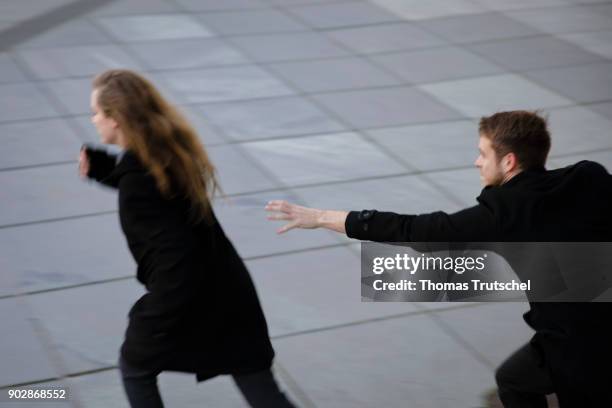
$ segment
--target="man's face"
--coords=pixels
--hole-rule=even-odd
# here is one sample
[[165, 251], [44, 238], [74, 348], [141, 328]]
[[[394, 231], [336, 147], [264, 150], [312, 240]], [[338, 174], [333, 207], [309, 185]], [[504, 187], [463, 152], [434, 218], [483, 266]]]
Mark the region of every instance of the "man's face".
[[482, 135], [481, 135], [478, 142], [479, 155], [474, 164], [479, 168], [481, 182], [483, 186], [497, 186], [502, 184], [504, 177], [504, 172], [501, 163], [494, 150], [490, 139]]

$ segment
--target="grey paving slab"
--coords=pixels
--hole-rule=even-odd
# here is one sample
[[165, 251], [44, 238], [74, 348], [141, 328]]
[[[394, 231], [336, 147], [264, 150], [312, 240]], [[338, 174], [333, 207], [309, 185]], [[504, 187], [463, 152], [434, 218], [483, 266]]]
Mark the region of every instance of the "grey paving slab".
[[284, 183], [291, 186], [325, 182], [355, 179], [401, 173], [405, 171], [404, 167], [380, 150], [374, 145], [356, 133], [341, 133], [335, 134], [245, 143], [243, 146], [252, 156], [256, 160], [270, 172], [275, 174]]
[[458, 47], [439, 47], [437, 48], [371, 56], [372, 60], [390, 70], [409, 83], [420, 83], [435, 82], [447, 80], [497, 74], [504, 73], [504, 69], [469, 51]]
[[422, 312], [441, 311], [455, 309], [466, 307], [468, 308], [475, 307], [479, 307], [485, 304], [484, 302], [460, 302], [440, 301], [435, 302], [412, 302], [414, 306], [424, 311]]
[[563, 159], [565, 158], [558, 158], [560, 159], [554, 158], [549, 158], [547, 161], [546, 168], [549, 169], [555, 169], [563, 167], [567, 166], [566, 165], [566, 160]]
[[344, 126], [337, 121], [331, 118], [315, 105], [302, 97], [283, 97], [262, 100], [244, 101], [203, 105], [197, 109], [226, 135], [233, 140], [247, 140], [317, 133], [325, 133], [343, 130]]
[[134, 275], [135, 265], [129, 252], [119, 225], [117, 213], [62, 221], [0, 229], [0, 256], [3, 273], [10, 274], [13, 278], [13, 283], [0, 287], [0, 294], [5, 295], [52, 289]]
[[0, 193], [0, 225], [20, 223], [112, 210], [116, 209], [116, 197], [110, 190], [92, 186], [78, 178], [76, 163], [72, 164], [61, 165], [0, 172], [0, 183], [3, 187]]
[[270, 65], [271, 69], [278, 75], [304, 92], [321, 92], [393, 85], [397, 85], [401, 82], [391, 74], [362, 58], [352, 57], [353, 58], [332, 59], [283, 63]]
[[600, 0], [602, 1], [594, 0], [567, 0], [569, 1], [573, 4], [587, 5], [592, 8], [602, 5], [606, 5], [607, 4], [611, 2], [608, 0]]
[[35, 0], [22, 0], [24, 1], [16, 2], [8, 1], [0, 3], [0, 14], [3, 20], [17, 21], [21, 21], [35, 17], [46, 13], [69, 2], [69, 0], [50, 0], [43, 2]]
[[567, 6], [573, 3], [569, 0], [515, 0], [511, 1], [499, 0], [471, 0], [474, 2], [490, 10], [498, 11], [513, 10], [528, 9], [550, 7]]
[[[21, 70], [16, 64], [12, 56], [7, 53], [0, 53], [0, 83], [5, 83], [20, 82], [28, 80], [24, 75]], [[0, 29], [2, 29], [1, 25]]]
[[[477, 204], [476, 198], [480, 195], [483, 187], [481, 183], [478, 169], [474, 167], [469, 168], [435, 172], [427, 175], [427, 181], [431, 184], [459, 199], [462, 204], [450, 209], [456, 211], [465, 208], [473, 206]], [[429, 211], [435, 211], [434, 207]]]
[[227, 141], [218, 128], [216, 128], [212, 122], [208, 120], [196, 106], [177, 106], [178, 109], [195, 129], [201, 141], [205, 147], [226, 143]]
[[576, 163], [582, 160], [588, 160], [597, 162], [601, 164], [612, 174], [612, 149], [607, 150], [603, 150], [598, 152], [593, 152], [584, 154], [580, 154], [568, 156], [556, 157], [554, 159], [554, 163], [559, 167], [571, 165]]
[[612, 102], [602, 102], [604, 103], [589, 104], [588, 108], [607, 118], [612, 120]]
[[240, 52], [229, 46], [222, 40], [214, 38], [208, 38], [204, 39], [185, 39], [148, 42], [126, 44], [127, 49], [134, 53], [144, 64], [153, 69], [181, 69], [238, 64], [246, 64], [248, 61]]
[[[194, 384], [194, 380], [192, 375], [166, 372], [160, 376], [160, 388], [164, 394], [164, 398], [168, 406], [174, 406], [199, 408], [205, 406], [227, 408], [247, 408], [250, 406], [241, 394], [230, 376], [219, 376], [203, 383]], [[282, 381], [282, 380], [277, 374], [276, 377], [281, 389], [291, 398], [291, 393]]]
[[477, 155], [478, 133], [478, 124], [474, 121], [450, 121], [446, 122], [418, 125], [367, 131], [367, 134], [381, 144], [401, 158], [405, 164], [411, 168], [422, 171], [449, 168], [472, 165]]
[[549, 130], [551, 134], [552, 143], [550, 155], [556, 155], [612, 148], [612, 139], [609, 134], [612, 129], [612, 120], [606, 118], [599, 115], [584, 107], [574, 107], [565, 109], [551, 110], [549, 118]]
[[[48, 402], [47, 400], [46, 407], [47, 408], [69, 408], [73, 406], [71, 402]], [[23, 401], [18, 401], [20, 402], [1, 402], [0, 404], [0, 408], [19, 408], [23, 407]]]
[[532, 110], [573, 105], [572, 101], [542, 87], [517, 75], [516, 74], [501, 75], [431, 84], [421, 85], [417, 87], [441, 101], [466, 115], [474, 118], [491, 114], [497, 111], [520, 109]]
[[348, 244], [346, 248], [350, 250], [358, 256], [361, 256], [361, 244], [360, 242], [352, 241], [352, 242]]
[[602, 102], [612, 100], [612, 62], [570, 67], [540, 70], [527, 73], [526, 75], [537, 83], [541, 84], [557, 92], [578, 102]]
[[567, 41], [577, 45], [593, 53], [600, 55], [605, 58], [612, 59], [612, 31], [608, 30], [604, 31], [582, 33], [578, 33], [561, 35], [561, 38]]
[[61, 109], [62, 113], [67, 114], [88, 114], [91, 112], [90, 101], [90, 97], [92, 89], [92, 82], [93, 78], [80, 78], [78, 79], [62, 79], [41, 83], [41, 86], [46, 87], [55, 99], [55, 106]]
[[108, 69], [117, 68], [123, 68], [139, 70], [143, 67], [125, 51], [116, 45], [91, 45], [85, 46], [43, 49], [22, 50], [16, 54], [33, 73], [38, 79], [54, 79], [81, 76], [92, 76]]
[[52, 28], [32, 38], [20, 43], [17, 48], [34, 48], [63, 47], [85, 45], [107, 44], [112, 43], [112, 37], [110, 37], [102, 30], [87, 20], [77, 19], [62, 24]]
[[95, 17], [120, 16], [134, 14], [153, 13], [174, 13], [178, 11], [176, 5], [166, 0], [115, 0], [106, 5], [97, 8], [89, 13], [87, 15]]
[[[361, 281], [359, 256], [346, 248], [332, 248], [254, 260], [247, 263], [254, 279], [272, 336], [276, 336], [329, 327], [392, 315], [417, 311], [410, 303], [377, 303], [361, 302]], [[292, 239], [291, 232], [284, 239]]]
[[481, 13], [487, 10], [481, 6], [468, 0], [440, 0], [433, 2], [425, 2], [418, 0], [371, 0], [376, 4], [387, 9], [403, 18], [410, 20], [419, 20], [428, 19], [445, 16]]
[[383, 23], [401, 20], [398, 16], [369, 2], [357, 1], [296, 6], [287, 8], [290, 13], [298, 17], [309, 25], [314, 28], [323, 29], [362, 25]]
[[70, 385], [78, 394], [79, 402], [83, 407], [90, 408], [100, 408], [112, 406], [118, 408], [130, 408], [121, 380], [121, 376], [119, 370], [109, 370], [87, 375], [83, 375], [70, 378]]
[[206, 13], [197, 15], [198, 19], [204, 22], [205, 25], [218, 34], [225, 35], [256, 34], [278, 32], [301, 31], [308, 30], [308, 27], [288, 14], [276, 9], [260, 9], [254, 10]]
[[434, 312], [439, 319], [457, 335], [488, 360], [492, 367], [497, 367], [512, 353], [529, 341], [535, 332], [523, 321], [522, 315], [529, 309], [528, 303], [512, 302], [486, 304], [475, 308], [463, 308]]
[[178, 4], [183, 8], [190, 11], [217, 11], [230, 10], [253, 9], [265, 7], [269, 5], [261, 0], [225, 0], [221, 2], [217, 0], [176, 0], [177, 5]]
[[96, 20], [100, 26], [104, 28], [108, 33], [118, 40], [127, 42], [140, 41], [148, 41], [170, 39], [193, 38], [205, 38], [214, 35], [203, 24], [191, 16], [182, 14], [164, 14], [162, 15], [139, 15], [107, 17], [101, 17]]
[[0, 122], [51, 117], [58, 116], [58, 114], [49, 101], [40, 91], [38, 87], [33, 83], [25, 83], [5, 84], [0, 84]]
[[510, 70], [516, 71], [583, 64], [604, 61], [602, 57], [598, 55], [563, 40], [548, 36], [490, 42], [471, 45], [469, 48], [484, 57]]
[[527, 36], [540, 34], [542, 32], [536, 29], [498, 13], [486, 13], [482, 14], [449, 17], [424, 21], [420, 24], [423, 28], [440, 36], [454, 43], [467, 43]]
[[86, 115], [82, 115], [64, 119], [67, 121], [72, 121], [75, 129], [77, 129], [78, 135], [82, 142], [101, 142], [100, 137], [91, 121], [92, 116], [90, 114]]
[[286, 368], [293, 377], [300, 379], [300, 385], [317, 406], [350, 407], [405, 407], [408, 401], [412, 408], [474, 407], [482, 405], [481, 394], [494, 386], [493, 372], [474, 357], [427, 316], [419, 315], [350, 327], [279, 340], [276, 344], [276, 349]]
[[79, 138], [64, 120], [58, 119], [48, 119], [32, 121], [16, 122], [0, 124], [0, 138], [3, 148], [0, 154], [0, 168], [6, 168], [64, 161], [76, 161], [81, 143]]
[[301, 200], [293, 194], [281, 191], [267, 193], [256, 194], [233, 197], [226, 199], [216, 199], [215, 204], [215, 212], [226, 233], [235, 246], [241, 256], [246, 258], [271, 255], [286, 252], [337, 244], [341, 242], [336, 234], [322, 230], [305, 231], [301, 234], [279, 235], [275, 233], [281, 224], [267, 220], [267, 214], [264, 210], [265, 205], [272, 200], [283, 199], [293, 203]]
[[[158, 376], [158, 384], [165, 406], [178, 406], [186, 408], [214, 407], [225, 408], [247, 408], [248, 406], [229, 376], [220, 376], [202, 383], [196, 383], [194, 375], [184, 373], [164, 372]], [[118, 370], [111, 370], [98, 373], [72, 378], [71, 382], [78, 392], [83, 408], [105, 408], [111, 406], [117, 408], [130, 408], [123, 388]]]
[[0, 21], [0, 30], [4, 30], [12, 27], [16, 25], [17, 23], [18, 22], [4, 21]]
[[320, 4], [333, 3], [339, 0], [264, 0], [267, 4], [279, 6], [283, 7], [287, 7], [297, 5]]
[[0, 300], [0, 319], [3, 323], [3, 335], [0, 340], [0, 355], [2, 355], [2, 369], [0, 369], [0, 386], [15, 384], [58, 377], [60, 375], [49, 359], [46, 350], [30, 320], [32, 316], [22, 299], [9, 298]]
[[587, 31], [608, 30], [612, 28], [612, 18], [604, 14], [598, 13], [584, 6], [577, 6], [573, 7], [560, 7], [529, 10], [511, 11], [506, 14], [516, 20], [524, 23], [544, 32], [558, 34]]
[[262, 190], [274, 189], [280, 187], [277, 181], [271, 180], [270, 176], [252, 164], [252, 159], [244, 150], [240, 145], [221, 145], [212, 147], [208, 151], [209, 155], [218, 172], [218, 176], [221, 186], [225, 194], [233, 194], [255, 192]]
[[415, 88], [401, 87], [361, 90], [313, 95], [313, 98], [351, 125], [357, 128], [368, 128], [400, 125], [418, 122], [426, 122], [438, 120], [457, 119], [463, 118], [461, 114], [432, 98], [427, 94]]
[[595, 3], [600, 3], [598, 4], [595, 4], [589, 5], [589, 10], [596, 13], [602, 13], [609, 16], [612, 16], [612, 4], [609, 3], [611, 2], [606, 2], [602, 3], [596, 2], [592, 2]]
[[343, 56], [347, 55], [348, 51], [333, 42], [324, 35], [316, 32], [307, 32], [303, 33], [290, 33], [246, 36], [234, 37], [228, 40], [254, 60], [260, 62], [288, 61], [300, 59], [304, 59], [325, 58]]
[[439, 210], [448, 211], [456, 211], [464, 206], [452, 201], [438, 189], [433, 186], [428, 180], [418, 175], [392, 177], [376, 180], [368, 180], [294, 189], [298, 196], [302, 197], [306, 205], [318, 208], [344, 210], [349, 211], [353, 210], [358, 211], [365, 209], [376, 209], [382, 211], [390, 211], [402, 214], [414, 214], [427, 213]]
[[354, 28], [340, 29], [327, 32], [329, 36], [338, 42], [352, 50], [359, 53], [370, 53], [385, 52], [423, 48], [438, 46], [446, 44], [446, 41], [410, 23], [398, 23]]
[[259, 67], [253, 66], [240, 66], [238, 67], [212, 68], [199, 70], [168, 72], [153, 74], [152, 77], [158, 79], [187, 103], [196, 103], [217, 102], [288, 95], [294, 93], [280, 81]]
[[16, 289], [19, 285], [19, 277], [17, 273], [12, 270], [8, 267], [8, 260], [0, 259], [0, 264], [3, 268], [3, 273], [0, 279], [0, 296], [10, 296], [14, 295], [17, 291]]
[[133, 279], [49, 292], [28, 296], [27, 300], [35, 317], [45, 329], [55, 353], [59, 354], [67, 374], [103, 368], [116, 365], [119, 357], [119, 351], [127, 324], [127, 314], [131, 306], [144, 292], [143, 287]]

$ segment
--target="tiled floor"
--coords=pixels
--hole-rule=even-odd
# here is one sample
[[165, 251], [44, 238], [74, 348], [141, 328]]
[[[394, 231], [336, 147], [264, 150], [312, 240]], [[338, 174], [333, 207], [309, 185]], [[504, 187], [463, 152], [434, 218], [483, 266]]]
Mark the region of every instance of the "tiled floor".
[[[612, 168], [612, 2], [601, 0], [97, 0], [90, 11], [64, 18], [53, 11], [71, 7], [69, 0], [7, 0], [0, 7], [0, 97], [0, 319], [5, 325], [0, 343], [0, 392], [16, 384], [61, 385], [71, 387], [72, 399], [57, 407], [128, 407], [115, 367], [129, 306], [144, 289], [133, 279], [134, 267], [117, 221], [115, 192], [78, 180], [75, 160], [82, 142], [98, 140], [89, 118], [89, 94], [93, 75], [108, 68], [124, 67], [142, 71], [192, 120], [216, 165], [227, 198], [215, 202], [216, 213], [250, 269], [267, 316], [277, 355], [276, 373], [287, 392], [304, 407], [479, 407], [483, 395], [494, 386], [493, 368], [531, 336], [521, 317], [525, 303], [473, 304], [377, 303], [360, 302], [359, 247], [347, 238], [324, 231], [294, 231], [279, 237], [276, 223], [267, 222], [263, 207], [270, 199], [284, 199], [312, 206], [349, 209], [375, 208], [405, 213], [458, 210], [473, 203], [481, 188], [475, 169], [478, 118], [502, 109], [538, 109], [548, 116], [553, 140], [549, 167], [562, 166], [587, 158]], [[222, 377], [196, 386], [193, 376], [167, 372], [160, 376], [161, 390], [169, 407], [246, 407], [230, 378]], [[0, 407], [14, 406], [0, 398]]]

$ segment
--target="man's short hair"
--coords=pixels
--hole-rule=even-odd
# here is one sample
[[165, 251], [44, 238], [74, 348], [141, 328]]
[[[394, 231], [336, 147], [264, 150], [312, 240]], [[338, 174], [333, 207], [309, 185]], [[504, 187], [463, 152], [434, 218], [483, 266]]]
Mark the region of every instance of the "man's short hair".
[[479, 125], [479, 135], [489, 138], [496, 154], [499, 159], [509, 153], [514, 153], [521, 169], [525, 170], [544, 167], [551, 144], [550, 135], [547, 129], [547, 120], [536, 112], [522, 111], [515, 111], [499, 112], [487, 117], [481, 117]]

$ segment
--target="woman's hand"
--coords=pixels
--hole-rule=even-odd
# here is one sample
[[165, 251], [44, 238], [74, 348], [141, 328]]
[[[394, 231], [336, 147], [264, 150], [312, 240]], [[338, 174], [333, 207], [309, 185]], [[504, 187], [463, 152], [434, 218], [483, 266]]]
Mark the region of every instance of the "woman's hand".
[[274, 213], [268, 216], [268, 220], [283, 220], [289, 222], [279, 229], [276, 233], [281, 234], [295, 228], [312, 229], [321, 227], [330, 229], [337, 232], [345, 233], [345, 221], [348, 213], [344, 211], [335, 211], [323, 210], [305, 207], [290, 203], [283, 200], [273, 200], [266, 205], [265, 210]]
[[89, 158], [84, 148], [80, 150], [79, 161], [79, 173], [80, 177], [84, 179], [88, 177], [90, 166]]

